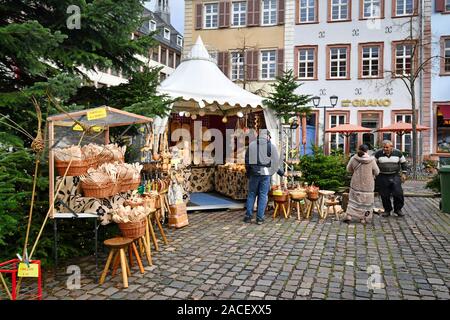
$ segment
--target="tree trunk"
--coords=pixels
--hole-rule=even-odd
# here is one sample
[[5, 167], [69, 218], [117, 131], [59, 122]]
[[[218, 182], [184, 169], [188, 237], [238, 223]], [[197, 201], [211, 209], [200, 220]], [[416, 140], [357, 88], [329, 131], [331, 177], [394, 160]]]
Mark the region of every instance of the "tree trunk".
[[411, 95], [412, 101], [411, 99], [412, 111], [412, 164], [413, 180], [417, 179], [417, 138], [418, 140], [417, 133], [417, 125], [416, 104], [415, 89], [415, 85], [414, 81], [411, 81]]

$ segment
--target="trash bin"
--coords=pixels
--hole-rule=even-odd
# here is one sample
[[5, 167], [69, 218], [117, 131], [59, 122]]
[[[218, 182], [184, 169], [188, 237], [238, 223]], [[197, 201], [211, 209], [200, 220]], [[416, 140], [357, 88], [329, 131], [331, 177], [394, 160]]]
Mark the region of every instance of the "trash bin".
[[449, 213], [450, 213], [450, 165], [445, 165], [447, 166], [442, 166], [439, 170], [440, 175], [441, 193], [441, 208], [442, 212]]

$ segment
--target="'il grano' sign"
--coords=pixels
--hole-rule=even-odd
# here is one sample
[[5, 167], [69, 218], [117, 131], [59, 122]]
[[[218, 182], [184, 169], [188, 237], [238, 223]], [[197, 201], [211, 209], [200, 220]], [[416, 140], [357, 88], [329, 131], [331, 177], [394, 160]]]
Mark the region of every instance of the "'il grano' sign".
[[363, 99], [356, 99], [354, 100], [342, 100], [342, 107], [351, 107], [349, 106], [358, 107], [387, 107], [391, 106], [392, 102], [390, 99], [367, 99], [369, 100]]

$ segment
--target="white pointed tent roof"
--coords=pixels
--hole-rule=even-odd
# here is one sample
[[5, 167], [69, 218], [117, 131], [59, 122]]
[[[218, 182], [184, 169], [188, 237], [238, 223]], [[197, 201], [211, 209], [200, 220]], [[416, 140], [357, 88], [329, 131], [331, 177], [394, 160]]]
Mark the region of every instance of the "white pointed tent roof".
[[206, 104], [215, 104], [224, 105], [228, 104], [231, 107], [245, 107], [249, 106], [253, 108], [262, 107], [262, 97], [254, 94], [240, 87], [227, 78], [213, 61], [210, 57], [199, 35], [195, 44], [192, 48], [188, 59], [184, 60], [170, 76], [162, 82], [158, 89], [160, 93], [168, 95], [173, 98], [181, 97], [185, 101], [195, 101], [201, 109]]

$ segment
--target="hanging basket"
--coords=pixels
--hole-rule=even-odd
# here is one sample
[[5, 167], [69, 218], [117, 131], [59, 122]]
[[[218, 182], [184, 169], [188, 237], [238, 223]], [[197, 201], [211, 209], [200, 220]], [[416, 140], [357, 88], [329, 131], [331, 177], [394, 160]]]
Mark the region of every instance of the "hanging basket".
[[119, 228], [121, 232], [124, 237], [134, 239], [139, 238], [145, 235], [145, 231], [146, 227], [147, 219], [142, 219], [141, 221], [135, 222], [122, 223], [118, 223]]
[[81, 187], [83, 191], [85, 197], [102, 198], [106, 198], [111, 196], [115, 190], [115, 185], [111, 183], [102, 184], [96, 185], [98, 184], [88, 184], [81, 182]]
[[86, 160], [72, 160], [72, 162], [68, 161], [55, 160], [55, 165], [58, 172], [59, 176], [64, 176], [65, 173], [68, 167], [67, 176], [77, 176], [84, 175], [90, 167], [91, 165], [90, 161]]

